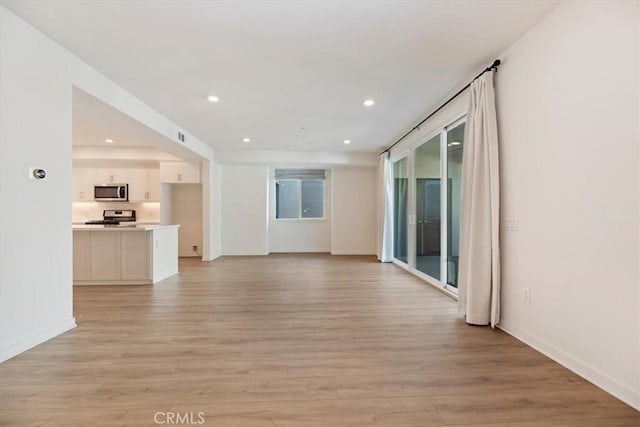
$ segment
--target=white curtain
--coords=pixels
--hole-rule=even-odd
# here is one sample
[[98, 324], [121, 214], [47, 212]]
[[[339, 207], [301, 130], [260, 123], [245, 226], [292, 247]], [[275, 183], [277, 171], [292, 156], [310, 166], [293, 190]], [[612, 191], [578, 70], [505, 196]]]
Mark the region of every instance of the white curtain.
[[477, 325], [490, 325], [494, 327], [500, 322], [500, 257], [499, 234], [499, 161], [497, 127], [493, 81], [494, 71], [489, 71], [473, 82], [470, 88], [470, 99], [465, 130], [462, 175], [461, 230], [459, 276], [459, 307], [465, 314], [467, 323]]
[[378, 230], [378, 248], [377, 252], [378, 260], [382, 262], [391, 262], [393, 258], [393, 195], [392, 191], [393, 185], [393, 175], [388, 152], [384, 152], [380, 157], [379, 169], [378, 202], [378, 219], [379, 223]]

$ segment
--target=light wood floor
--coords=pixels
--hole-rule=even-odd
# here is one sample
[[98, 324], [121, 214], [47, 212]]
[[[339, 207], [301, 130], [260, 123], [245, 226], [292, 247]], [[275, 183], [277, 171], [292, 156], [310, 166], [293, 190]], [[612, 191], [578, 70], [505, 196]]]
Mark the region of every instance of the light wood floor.
[[156, 286], [96, 287], [75, 287], [75, 329], [0, 365], [0, 426], [56, 425], [154, 425], [153, 415], [159, 411], [204, 412], [207, 426], [527, 426], [640, 426], [639, 413], [503, 332], [463, 324], [453, 301], [395, 266], [377, 263], [372, 257], [333, 257], [326, 255], [275, 255], [267, 257], [223, 258], [211, 263], [181, 259], [181, 273]]

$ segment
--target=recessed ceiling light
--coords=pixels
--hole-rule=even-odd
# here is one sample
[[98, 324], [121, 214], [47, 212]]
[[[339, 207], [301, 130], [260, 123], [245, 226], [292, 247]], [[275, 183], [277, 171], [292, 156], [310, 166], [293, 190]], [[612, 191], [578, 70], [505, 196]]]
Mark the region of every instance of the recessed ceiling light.
[[114, 140], [109, 138], [108, 138], [104, 140], [106, 141], [104, 142], [109, 143], [114, 143]]
[[369, 106], [373, 106], [375, 103], [376, 102], [372, 99], [366, 99], [363, 103], [363, 105], [369, 107]]
[[213, 95], [209, 95], [207, 98], [208, 101], [212, 103], [216, 103], [220, 100], [219, 99], [217, 96]]
[[251, 138], [243, 138], [242, 141], [247, 143], [248, 142], [252, 141], [249, 139]]
[[352, 142], [349, 140], [344, 140], [344, 142], [343, 140], [344, 144], [349, 144]]

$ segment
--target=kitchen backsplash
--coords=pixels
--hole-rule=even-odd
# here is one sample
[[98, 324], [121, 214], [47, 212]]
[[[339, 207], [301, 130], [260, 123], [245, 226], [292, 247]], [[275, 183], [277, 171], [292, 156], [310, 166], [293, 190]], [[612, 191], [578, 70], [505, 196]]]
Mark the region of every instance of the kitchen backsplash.
[[137, 222], [156, 223], [160, 222], [160, 202], [137, 203], [99, 202], [74, 202], [72, 205], [72, 217], [73, 223], [83, 223], [90, 220], [102, 219], [104, 210], [134, 209], [136, 212], [136, 218]]

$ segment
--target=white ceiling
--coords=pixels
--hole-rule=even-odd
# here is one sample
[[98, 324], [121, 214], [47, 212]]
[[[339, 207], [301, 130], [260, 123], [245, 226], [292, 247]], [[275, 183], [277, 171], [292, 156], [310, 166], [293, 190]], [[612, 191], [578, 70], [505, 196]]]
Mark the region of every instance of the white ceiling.
[[[124, 147], [149, 147], [155, 145], [154, 141], [164, 138], [125, 114], [81, 90], [73, 88], [73, 146]], [[107, 143], [105, 139], [112, 139], [114, 143]]]
[[[145, 160], [173, 160], [182, 159], [193, 162], [201, 160], [196, 154], [129, 116], [87, 93], [74, 87], [72, 97], [72, 138], [74, 149], [74, 159], [110, 159], [115, 158]], [[105, 139], [110, 139], [114, 143], [107, 143]]]
[[[233, 2], [177, 1], [131, 2], [4, 1], [6, 6], [179, 125], [214, 147], [225, 148], [376, 151], [393, 142], [444, 98], [489, 63], [558, 4], [554, 1], [502, 0], [482, 1], [287, 1]], [[370, 97], [377, 101], [373, 108], [364, 108], [361, 102]], [[220, 96], [220, 102], [212, 105], [204, 98], [209, 94]], [[343, 139], [351, 139], [352, 145], [343, 145]], [[252, 138], [250, 143], [240, 142], [243, 137]]]

